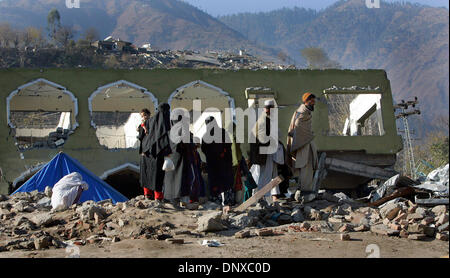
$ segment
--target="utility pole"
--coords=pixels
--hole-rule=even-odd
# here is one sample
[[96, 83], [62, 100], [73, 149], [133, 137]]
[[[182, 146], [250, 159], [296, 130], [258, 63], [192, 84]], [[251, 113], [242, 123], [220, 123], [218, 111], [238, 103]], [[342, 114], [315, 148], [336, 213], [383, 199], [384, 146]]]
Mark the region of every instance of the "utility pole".
[[410, 107], [415, 108], [418, 103], [418, 99], [416, 96], [413, 101], [405, 101], [403, 100], [399, 103], [393, 106], [395, 110], [400, 110], [400, 113], [396, 115], [396, 119], [402, 119], [404, 127], [405, 136], [403, 138], [405, 149], [404, 147], [403, 160], [403, 170], [405, 175], [407, 171], [407, 165], [409, 161], [409, 166], [411, 178], [415, 179], [416, 177], [415, 169], [416, 169], [415, 165], [415, 161], [412, 143], [411, 135], [411, 131], [409, 126], [408, 117], [414, 115], [420, 115], [421, 111], [418, 109], [408, 110]]

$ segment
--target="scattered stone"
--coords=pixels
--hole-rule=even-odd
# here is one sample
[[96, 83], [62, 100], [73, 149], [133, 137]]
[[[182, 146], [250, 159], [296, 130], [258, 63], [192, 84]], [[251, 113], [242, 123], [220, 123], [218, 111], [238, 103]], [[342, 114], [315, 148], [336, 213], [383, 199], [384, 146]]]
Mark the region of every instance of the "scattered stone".
[[119, 227], [123, 227], [128, 224], [128, 221], [123, 219], [119, 219], [118, 222]]
[[401, 212], [396, 216], [398, 217], [395, 217], [393, 221], [398, 222], [402, 220], [408, 219], [407, 218], [407, 213], [403, 212]]
[[177, 239], [173, 238], [172, 238], [165, 239], [166, 242], [170, 244], [184, 244], [184, 239]]
[[408, 239], [413, 240], [422, 240], [426, 239], [426, 235], [424, 234], [410, 234], [408, 237]]
[[44, 237], [36, 238], [34, 240], [34, 246], [36, 250], [40, 250], [45, 249], [52, 245], [52, 238], [49, 236], [42, 236]]
[[354, 229], [355, 232], [360, 232], [369, 231], [370, 229], [368, 225], [361, 225], [355, 228]]
[[345, 232], [349, 232], [353, 231], [353, 227], [352, 226], [348, 224], [346, 224], [342, 225], [339, 229], [339, 232], [343, 233]]
[[197, 231], [202, 232], [211, 232], [220, 231], [226, 229], [226, 228], [222, 223], [221, 216], [222, 218], [222, 212], [220, 211], [218, 212], [214, 212], [203, 216], [199, 218], [197, 223], [198, 225]]
[[383, 208], [380, 209], [380, 213], [382, 217], [382, 218], [386, 218], [390, 220], [392, 220], [396, 217], [398, 213], [401, 209], [401, 205], [397, 203], [388, 203], [390, 204], [386, 204]]
[[434, 222], [434, 218], [432, 217], [428, 217], [424, 218], [421, 222], [421, 224], [426, 225], [428, 225]]
[[422, 215], [424, 217], [426, 216], [427, 212], [427, 210], [426, 209], [422, 207], [418, 207], [415, 212], [416, 213]]
[[417, 213], [410, 213], [412, 214], [408, 214], [407, 219], [408, 220], [416, 220], [414, 221], [420, 220], [424, 218], [424, 215]]
[[257, 223], [258, 219], [259, 218], [249, 216], [246, 214], [241, 214], [236, 216], [230, 217], [230, 220], [231, 224], [240, 229], [243, 229], [247, 227], [253, 226]]
[[272, 229], [268, 229], [262, 228], [264, 229], [260, 229], [256, 230], [256, 234], [259, 236], [270, 236], [274, 235], [274, 234]]
[[403, 230], [401, 230], [399, 236], [402, 238], [408, 238], [409, 235], [407, 231]]
[[341, 234], [340, 237], [341, 241], [347, 241], [351, 240], [351, 239], [350, 235], [345, 233], [346, 234]]
[[146, 209], [147, 207], [142, 201], [138, 201], [135, 203], [135, 207], [141, 209]]
[[408, 213], [415, 213], [415, 212], [418, 207], [418, 206], [414, 204], [415, 205], [410, 206], [408, 209]]
[[41, 213], [43, 214], [39, 214], [32, 217], [31, 220], [35, 225], [39, 227], [44, 226], [48, 226], [54, 222], [53, 216], [48, 213]]
[[401, 230], [401, 226], [397, 224], [393, 223], [392, 222], [389, 226], [390, 229], [399, 231]]
[[246, 238], [250, 237], [251, 233], [249, 230], [244, 230], [246, 231], [240, 231], [236, 233], [235, 233], [234, 237], [235, 235], [235, 238]]
[[437, 233], [436, 235], [436, 239], [439, 240], [445, 241], [449, 241], [449, 234], [447, 233]]
[[49, 198], [53, 197], [52, 196], [52, 187], [48, 186], [46, 186], [44, 192], [45, 196]]
[[447, 213], [447, 207], [444, 205], [438, 205], [440, 206], [435, 206], [432, 210], [432, 212], [437, 216], [441, 216], [439, 215], [443, 214]]
[[449, 231], [449, 222], [445, 223], [439, 226], [438, 229], [439, 232], [448, 231]]
[[436, 223], [438, 226], [442, 225], [447, 222], [449, 222], [449, 216], [447, 214], [443, 214], [441, 215], [440, 215]]
[[413, 234], [415, 233], [420, 234], [424, 234], [425, 232], [425, 227], [427, 226], [420, 224], [415, 223], [408, 226], [408, 233]]
[[300, 225], [300, 229], [303, 231], [308, 231], [310, 229], [311, 225], [309, 223], [305, 222], [301, 224]]
[[393, 236], [397, 236], [399, 235], [399, 231], [390, 229], [387, 227], [383, 225], [375, 225], [370, 228], [370, 230], [371, 232], [382, 235]]

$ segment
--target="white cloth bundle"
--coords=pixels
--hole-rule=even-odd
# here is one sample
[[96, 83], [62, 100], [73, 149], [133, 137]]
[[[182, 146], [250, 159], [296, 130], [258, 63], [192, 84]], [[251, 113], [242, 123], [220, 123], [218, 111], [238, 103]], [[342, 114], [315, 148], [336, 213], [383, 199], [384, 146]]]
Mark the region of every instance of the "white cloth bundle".
[[74, 172], [70, 174], [65, 176], [57, 182], [54, 186], [51, 200], [52, 208], [56, 210], [60, 210], [69, 208], [75, 200], [77, 196], [79, 187], [81, 186], [82, 190], [85, 191], [89, 188], [88, 184], [82, 180], [82, 176], [78, 172]]

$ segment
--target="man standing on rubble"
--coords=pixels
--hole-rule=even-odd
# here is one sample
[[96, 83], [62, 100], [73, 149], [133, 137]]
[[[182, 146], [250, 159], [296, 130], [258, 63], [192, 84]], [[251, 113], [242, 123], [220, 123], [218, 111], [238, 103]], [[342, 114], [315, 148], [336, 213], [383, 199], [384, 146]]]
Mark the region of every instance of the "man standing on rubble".
[[287, 142], [287, 149], [288, 155], [287, 162], [293, 170], [294, 175], [298, 173], [299, 177], [297, 190], [295, 194], [295, 200], [299, 202], [311, 202], [316, 196], [316, 194], [313, 182], [314, 171], [316, 170], [318, 165], [317, 150], [313, 140], [315, 137], [312, 130], [312, 113], [314, 110], [316, 96], [310, 93], [305, 93], [302, 97], [303, 102], [293, 115], [289, 126]]
[[[255, 134], [256, 140], [256, 144], [250, 144], [250, 161], [252, 165], [250, 170], [259, 190], [263, 188], [267, 184], [271, 182], [271, 180], [279, 175], [279, 166], [285, 164], [285, 152], [283, 144], [278, 141], [279, 136], [275, 138], [274, 134], [271, 134], [271, 109], [275, 109], [275, 100], [266, 100], [264, 103], [264, 111], [259, 118], [252, 132]], [[275, 139], [276, 152], [269, 154], [265, 154], [261, 153], [260, 148], [269, 146]], [[278, 197], [280, 194], [279, 186], [274, 187], [270, 193], [273, 202], [278, 201]], [[266, 143], [261, 143], [264, 141], [269, 141]], [[275, 130], [275, 132], [279, 132], [279, 130]], [[263, 138], [267, 139], [269, 140], [264, 140]]]

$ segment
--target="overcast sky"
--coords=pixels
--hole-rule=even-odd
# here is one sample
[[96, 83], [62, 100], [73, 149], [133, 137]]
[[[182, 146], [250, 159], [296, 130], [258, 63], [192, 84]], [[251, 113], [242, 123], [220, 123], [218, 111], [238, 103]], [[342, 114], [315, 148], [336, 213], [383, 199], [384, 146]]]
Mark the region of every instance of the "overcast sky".
[[[258, 12], [269, 11], [285, 7], [302, 7], [320, 10], [337, 1], [335, 0], [183, 0], [186, 2], [198, 7], [214, 16], [232, 14], [242, 12]], [[449, 8], [449, 4], [448, 0], [409, 0], [405, 2], [418, 3], [438, 7], [444, 7]], [[398, 2], [398, 0], [387, 0], [387, 2]], [[367, 0], [360, 0], [365, 1]]]

